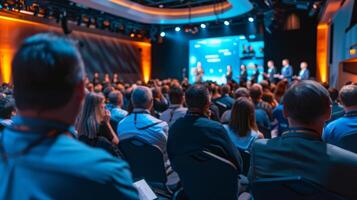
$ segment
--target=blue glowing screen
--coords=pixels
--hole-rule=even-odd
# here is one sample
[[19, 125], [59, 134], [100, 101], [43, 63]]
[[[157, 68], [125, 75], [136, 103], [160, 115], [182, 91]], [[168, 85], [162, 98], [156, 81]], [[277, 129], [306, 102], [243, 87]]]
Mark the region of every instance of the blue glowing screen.
[[[232, 36], [212, 38], [207, 38], [194, 40], [190, 40], [189, 47], [189, 82], [194, 83], [196, 79], [195, 74], [197, 66], [200, 64], [204, 72], [203, 77], [203, 81], [213, 81], [222, 84], [226, 83], [227, 65], [231, 66], [233, 75], [233, 80], [239, 83], [240, 65], [245, 64], [247, 67], [248, 79], [258, 70], [259, 72], [263, 72], [264, 52], [264, 42], [260, 40], [256, 40], [256, 36], [252, 35], [246, 36], [241, 35], [237, 36]], [[257, 67], [253, 67], [255, 63]]]

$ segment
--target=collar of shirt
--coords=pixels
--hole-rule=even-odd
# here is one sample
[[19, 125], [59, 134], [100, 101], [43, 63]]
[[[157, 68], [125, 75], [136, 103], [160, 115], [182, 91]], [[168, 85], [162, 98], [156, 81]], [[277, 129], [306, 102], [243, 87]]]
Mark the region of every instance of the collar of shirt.
[[34, 133], [41, 133], [46, 132], [51, 129], [56, 129], [70, 132], [71, 134], [76, 135], [76, 133], [75, 129], [73, 125], [68, 125], [61, 122], [47, 119], [36, 118], [26, 117], [18, 115], [12, 118], [12, 122], [13, 122], [12, 126], [18, 126], [25, 127], [25, 129], [29, 129], [27, 130]]
[[143, 113], [150, 114], [150, 111], [148, 109], [138, 108], [134, 108], [133, 111], [133, 113]]
[[282, 134], [282, 137], [296, 137], [303, 138], [311, 140], [318, 140], [322, 141], [320, 134], [318, 133], [314, 130], [306, 128], [300, 127], [296, 128], [291, 128], [287, 131]]

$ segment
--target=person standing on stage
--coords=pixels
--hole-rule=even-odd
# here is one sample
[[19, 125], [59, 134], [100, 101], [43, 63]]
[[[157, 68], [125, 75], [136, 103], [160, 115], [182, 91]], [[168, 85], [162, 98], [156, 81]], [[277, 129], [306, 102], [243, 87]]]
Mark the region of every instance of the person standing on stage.
[[291, 65], [290, 66], [289, 61], [288, 59], [284, 59], [282, 62], [283, 68], [281, 70], [281, 74], [280, 78], [283, 79], [287, 79], [289, 83], [290, 82], [291, 82], [293, 75], [293, 69]]
[[246, 67], [243, 63], [240, 68], [240, 83], [244, 83], [247, 82], [247, 76], [248, 76]]
[[265, 73], [266, 80], [267, 78], [270, 82], [271, 83], [275, 83], [275, 76], [277, 72], [276, 68], [275, 67], [274, 62], [271, 60], [270, 59], [267, 63], [268, 69], [266, 75]]
[[202, 82], [203, 80], [204, 71], [203, 71], [201, 62], [197, 62], [197, 66], [195, 71], [196, 81], [194, 82]]
[[230, 83], [232, 80], [233, 74], [232, 69], [230, 65], [227, 65], [227, 69], [226, 76], [227, 83]]
[[299, 80], [308, 80], [310, 76], [309, 70], [307, 69], [308, 65], [307, 62], [301, 62], [300, 67], [301, 69], [297, 78]]

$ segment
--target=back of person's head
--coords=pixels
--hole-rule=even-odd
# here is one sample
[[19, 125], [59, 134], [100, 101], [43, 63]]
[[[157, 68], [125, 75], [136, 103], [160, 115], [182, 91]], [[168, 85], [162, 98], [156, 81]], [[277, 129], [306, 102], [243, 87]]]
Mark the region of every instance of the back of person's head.
[[262, 80], [259, 84], [262, 86], [264, 92], [265, 91], [270, 91], [270, 86], [268, 81], [266, 80]]
[[94, 138], [96, 137], [99, 130], [99, 126], [103, 119], [105, 112], [104, 104], [105, 100], [104, 96], [100, 94], [91, 92], [86, 95], [82, 109], [79, 115], [78, 116], [75, 126], [77, 131], [79, 135], [84, 135], [90, 138]]
[[224, 95], [229, 95], [229, 94], [231, 90], [230, 86], [227, 84], [226, 84], [222, 86], [221, 89], [221, 94]]
[[[14, 57], [12, 64], [12, 74], [14, 86], [14, 96], [18, 110], [38, 110], [38, 111], [58, 109], [66, 105], [76, 93], [75, 89], [80, 89], [84, 91], [84, 87], [78, 88], [79, 85], [83, 85], [84, 77], [84, 71], [82, 59], [77, 49], [72, 41], [52, 34], [38, 34], [26, 39], [21, 45]], [[80, 98], [79, 103], [83, 100]]]
[[152, 95], [154, 99], [160, 99], [162, 97], [162, 93], [160, 87], [154, 87], [152, 90]]
[[271, 108], [275, 108], [276, 104], [276, 101], [274, 99], [274, 95], [270, 92], [264, 92], [262, 98], [263, 101], [268, 103], [273, 107]]
[[309, 125], [309, 124], [313, 124], [318, 121], [324, 120], [328, 120], [330, 118], [331, 104], [331, 100], [328, 92], [322, 85], [317, 82], [313, 81], [302, 81], [290, 87], [284, 96], [283, 101], [284, 109], [284, 113], [286, 117], [301, 123]]
[[258, 84], [254, 84], [249, 88], [249, 92], [250, 96], [254, 102], [255, 102], [261, 99], [263, 94], [262, 86]]
[[339, 92], [336, 88], [329, 88], [328, 91], [330, 95], [330, 97], [332, 101], [332, 102], [336, 102], [338, 100]]
[[235, 100], [236, 99], [237, 99], [241, 97], [251, 98], [250, 97], [249, 90], [247, 88], [241, 87], [242, 88], [238, 88], [234, 93]]
[[168, 94], [170, 89], [171, 88], [167, 85], [163, 85], [165, 86], [162, 86], [161, 93], [164, 94]]
[[245, 97], [239, 97], [235, 102], [232, 108], [230, 122], [229, 120], [229, 125], [230, 129], [231, 129], [240, 136], [243, 137], [247, 135], [251, 130], [253, 130], [257, 131], [258, 129], [256, 124], [255, 115], [255, 108], [253, 102], [249, 99]]
[[183, 91], [181, 87], [173, 86], [175, 87], [171, 87], [169, 92], [169, 96], [171, 104], [182, 104], [183, 102], [184, 95]]
[[357, 106], [357, 85], [352, 84], [350, 85], [346, 85], [341, 88], [339, 95], [341, 102], [345, 107]]
[[108, 96], [109, 102], [111, 104], [117, 106], [122, 106], [123, 102], [123, 96], [121, 92], [119, 91], [113, 90], [115, 91], [110, 92]]
[[185, 93], [185, 99], [188, 109], [193, 110], [198, 110], [202, 111], [208, 107], [210, 103], [210, 97], [208, 89], [204, 85], [200, 84], [195, 84], [188, 88]]
[[115, 87], [109, 86], [105, 88], [104, 87], [103, 94], [106, 99], [108, 99], [109, 98], [109, 94], [116, 89], [113, 88]]
[[131, 100], [133, 107], [134, 108], [151, 109], [153, 102], [153, 97], [152, 92], [148, 87], [142, 86], [137, 86], [132, 92], [131, 96]]

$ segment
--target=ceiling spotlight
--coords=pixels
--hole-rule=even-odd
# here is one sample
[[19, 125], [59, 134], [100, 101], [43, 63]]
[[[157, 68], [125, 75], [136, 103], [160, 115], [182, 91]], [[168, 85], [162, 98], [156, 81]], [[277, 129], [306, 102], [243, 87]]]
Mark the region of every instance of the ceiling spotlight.
[[229, 26], [230, 24], [230, 22], [226, 20], [224, 21], [224, 25]]
[[254, 18], [253, 17], [249, 17], [248, 20], [248, 21], [252, 23], [253, 21], [254, 23]]
[[203, 29], [207, 28], [206, 27], [206, 24], [203, 24], [203, 23], [199, 26]]
[[166, 33], [165, 32], [161, 32], [160, 35], [161, 37], [165, 37]]
[[179, 27], [175, 27], [175, 31], [178, 32], [182, 29]]

